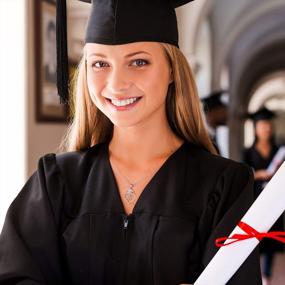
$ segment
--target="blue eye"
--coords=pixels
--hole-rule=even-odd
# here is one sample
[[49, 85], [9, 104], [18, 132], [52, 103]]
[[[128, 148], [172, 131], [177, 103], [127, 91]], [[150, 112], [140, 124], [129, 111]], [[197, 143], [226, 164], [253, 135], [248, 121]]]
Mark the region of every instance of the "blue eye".
[[136, 67], [141, 67], [148, 64], [148, 61], [143, 59], [137, 59], [133, 61], [131, 65], [138, 66]]
[[97, 61], [91, 64], [92, 68], [94, 67], [99, 69], [102, 68], [108, 67], [108, 64], [105, 62], [101, 61]]

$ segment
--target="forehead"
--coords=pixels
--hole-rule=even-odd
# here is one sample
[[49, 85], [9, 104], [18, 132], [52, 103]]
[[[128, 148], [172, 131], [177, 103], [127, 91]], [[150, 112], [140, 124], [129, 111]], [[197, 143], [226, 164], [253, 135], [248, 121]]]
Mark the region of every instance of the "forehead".
[[158, 55], [159, 53], [163, 53], [163, 49], [160, 43], [156, 42], [133, 42], [135, 43], [131, 43], [119, 45], [108, 45], [93, 43], [88, 43], [85, 45], [85, 49], [86, 55], [87, 57], [94, 53], [98, 53], [103, 54], [107, 56], [117, 56], [115, 55], [124, 56], [132, 53], [141, 52], [145, 52], [150, 54], [151, 55]]
[[262, 119], [257, 121], [256, 120], [256, 125], [268, 125], [272, 123], [271, 120], [266, 119]]

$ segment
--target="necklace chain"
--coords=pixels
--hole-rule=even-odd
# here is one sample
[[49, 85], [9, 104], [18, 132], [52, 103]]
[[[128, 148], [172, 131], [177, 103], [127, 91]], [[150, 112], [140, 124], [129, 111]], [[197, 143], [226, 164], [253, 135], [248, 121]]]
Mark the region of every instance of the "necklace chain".
[[121, 171], [114, 163], [113, 161], [113, 165], [115, 169], [116, 169], [125, 180], [127, 183], [128, 184], [134, 186], [145, 179], [146, 179], [146, 177], [140, 178], [138, 181], [134, 182], [130, 182], [129, 180]]
[[[125, 198], [129, 204], [134, 204], [137, 198], [135, 190], [135, 186], [144, 180], [148, 177], [149, 177], [149, 175], [145, 176], [144, 177], [139, 179], [138, 181], [134, 182], [130, 182], [129, 180], [121, 171], [116, 165], [113, 160], [113, 166], [124, 179], [127, 182], [128, 186], [128, 187], [124, 195]], [[174, 151], [173, 149], [168, 156], [169, 157]], [[167, 160], [166, 158], [165, 162]]]
[[129, 180], [120, 170], [113, 162], [113, 165], [114, 167], [125, 180], [127, 182], [128, 186], [128, 187], [124, 195], [125, 199], [127, 200], [129, 204], [134, 204], [136, 200], [136, 194], [134, 188], [137, 184], [147, 178], [148, 177], [144, 177], [140, 179], [134, 183], [131, 183]]

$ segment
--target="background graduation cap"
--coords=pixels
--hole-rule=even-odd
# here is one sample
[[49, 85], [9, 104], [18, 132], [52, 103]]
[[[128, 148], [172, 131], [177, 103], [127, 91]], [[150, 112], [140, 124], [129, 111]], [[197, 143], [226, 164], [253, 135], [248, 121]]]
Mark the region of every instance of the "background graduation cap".
[[[178, 47], [178, 34], [176, 13], [174, 9], [194, 0], [91, 0], [78, 0], [84, 2], [91, 3], [91, 10], [87, 26], [85, 41], [87, 43], [94, 43], [114, 45], [142, 41], [152, 41], [172, 44]], [[68, 66], [67, 39], [66, 8], [66, 0], [57, 0], [57, 73], [58, 93], [61, 99], [61, 103], [68, 103], [68, 98], [69, 81]]]
[[[227, 108], [228, 102], [228, 91], [226, 90], [221, 90], [214, 92], [209, 95], [208, 96], [201, 99], [201, 101], [203, 104], [204, 111], [207, 112], [211, 111], [218, 108], [223, 107]], [[227, 98], [225, 97], [223, 96], [227, 96]]]
[[274, 113], [266, 108], [267, 107], [263, 107], [257, 111], [253, 113], [248, 114], [248, 118], [252, 119], [255, 123], [256, 122], [260, 120], [270, 120], [277, 116]]

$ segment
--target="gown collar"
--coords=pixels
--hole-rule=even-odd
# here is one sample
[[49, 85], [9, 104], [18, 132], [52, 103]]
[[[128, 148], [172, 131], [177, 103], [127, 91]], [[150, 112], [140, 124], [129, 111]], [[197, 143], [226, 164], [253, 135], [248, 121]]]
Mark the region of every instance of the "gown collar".
[[[158, 201], [157, 197], [160, 195], [166, 195], [162, 193], [156, 193], [159, 191], [163, 191], [162, 187], [158, 187], [158, 184], [162, 184], [164, 180], [168, 179], [169, 173], [175, 174], [175, 169], [170, 170], [171, 168], [175, 168], [179, 166], [175, 162], [181, 154], [185, 148], [188, 142], [183, 142], [164, 162], [158, 170], [154, 174], [144, 188], [136, 202], [130, 215], [133, 214], [144, 211], [147, 211], [147, 208], [151, 208], [153, 207], [152, 203], [156, 204]], [[110, 162], [109, 151], [109, 144], [104, 144], [103, 153], [104, 164], [106, 167], [106, 174], [110, 180], [110, 187], [109, 191], [113, 191], [114, 199], [116, 204], [116, 208], [123, 214], [127, 215], [124, 208], [121, 198], [117, 182]]]

